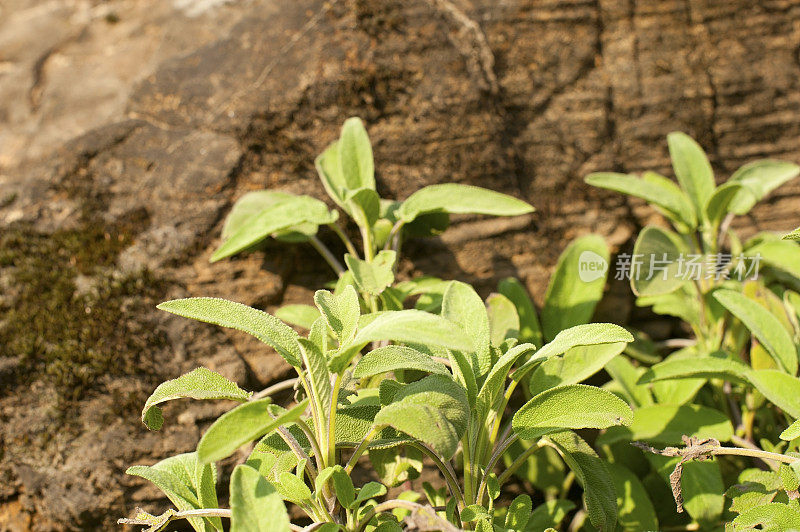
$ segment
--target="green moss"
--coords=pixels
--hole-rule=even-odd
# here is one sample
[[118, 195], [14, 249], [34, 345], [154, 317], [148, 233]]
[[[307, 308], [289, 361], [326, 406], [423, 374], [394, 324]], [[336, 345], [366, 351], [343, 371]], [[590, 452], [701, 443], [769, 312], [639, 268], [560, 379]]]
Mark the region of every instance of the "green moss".
[[132, 276], [116, 277], [112, 268], [119, 253], [131, 243], [136, 227], [144, 221], [141, 213], [136, 213], [122, 222], [112, 225], [86, 220], [78, 228], [42, 234], [26, 224], [14, 224], [0, 234], [0, 278], [6, 286], [0, 305], [0, 356], [16, 358], [17, 362], [13, 376], [14, 384], [23, 385], [41, 379], [53, 385], [62, 400], [76, 400], [93, 390], [102, 389], [105, 376], [135, 375], [145, 378], [152, 372], [152, 364], [146, 360], [166, 339], [150, 322], [153, 308], [163, 294], [165, 283], [147, 271]]

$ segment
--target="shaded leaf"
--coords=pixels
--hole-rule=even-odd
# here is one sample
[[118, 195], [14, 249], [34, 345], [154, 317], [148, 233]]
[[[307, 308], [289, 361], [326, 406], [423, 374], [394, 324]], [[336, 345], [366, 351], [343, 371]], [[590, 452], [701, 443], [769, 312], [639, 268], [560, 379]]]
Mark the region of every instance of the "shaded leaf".
[[520, 322], [515, 305], [506, 297], [501, 294], [492, 294], [487, 299], [487, 310], [489, 319], [491, 340], [492, 345], [499, 346], [507, 339], [511, 338], [515, 339], [519, 337]]
[[659, 528], [655, 509], [648, 495], [647, 491], [640, 481], [638, 476], [622, 465], [611, 463], [605, 463], [614, 485], [617, 498], [618, 516], [619, 525], [625, 530], [635, 531], [658, 530]]
[[[637, 296], [651, 296], [667, 294], [677, 289], [686, 282], [680, 275], [681, 264], [680, 260], [683, 255], [684, 247], [678, 236], [674, 233], [655, 226], [647, 226], [638, 235], [631, 260], [630, 275], [632, 289]], [[639, 261], [638, 267], [634, 265], [634, 260]]]
[[613, 482], [605, 464], [588, 444], [576, 434], [568, 431], [549, 436], [581, 485], [584, 489], [584, 500], [591, 523], [601, 530], [614, 530], [617, 519], [617, 513], [616, 494]]
[[498, 288], [499, 292], [513, 302], [516, 308], [520, 323], [520, 332], [519, 339], [520, 343], [529, 342], [537, 346], [543, 345], [543, 337], [536, 309], [525, 288], [516, 278], [507, 278], [500, 281]]
[[561, 331], [567, 328], [589, 322], [599, 301], [602, 297], [608, 271], [609, 252], [604, 239], [597, 235], [587, 235], [573, 241], [560, 256], [558, 263], [548, 285], [541, 317], [545, 339], [551, 340]]
[[783, 410], [793, 418], [797, 419], [800, 418], [800, 379], [778, 370], [768, 369], [754, 370], [749, 375], [750, 382], [771, 402]]
[[639, 441], [656, 442], [671, 445], [682, 444], [682, 435], [695, 436], [701, 439], [710, 438], [715, 438], [721, 441], [728, 441], [733, 434], [733, 427], [726, 415], [717, 410], [698, 405], [663, 405], [658, 404], [635, 409], [633, 421], [629, 427], [616, 427], [599, 436], [598, 444], [609, 444], [624, 439]]
[[352, 286], [347, 286], [339, 294], [333, 294], [325, 290], [318, 290], [314, 296], [314, 300], [325, 320], [339, 341], [343, 345], [352, 340], [357, 328], [360, 315], [360, 307], [358, 295]]
[[310, 329], [316, 319], [320, 317], [320, 313], [318, 309], [311, 305], [299, 304], [293, 304], [289, 305], [285, 305], [275, 310], [275, 317], [289, 324], [298, 326], [306, 329]]

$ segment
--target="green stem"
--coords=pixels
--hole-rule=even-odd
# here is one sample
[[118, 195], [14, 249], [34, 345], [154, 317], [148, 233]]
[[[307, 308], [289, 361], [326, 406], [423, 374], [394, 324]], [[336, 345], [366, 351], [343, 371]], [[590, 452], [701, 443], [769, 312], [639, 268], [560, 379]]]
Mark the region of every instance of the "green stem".
[[374, 425], [370, 431], [366, 434], [354, 451], [353, 454], [345, 467], [345, 471], [349, 474], [352, 472], [358, 460], [367, 449], [372, 439], [387, 425]]
[[349, 238], [339, 226], [339, 225], [335, 223], [327, 224], [334, 232], [338, 236], [345, 246], [348, 252], [356, 258], [360, 257], [358, 252], [356, 248], [352, 242]]
[[316, 436], [306, 422], [299, 418], [295, 423], [309, 440], [315, 459], [318, 469], [324, 468], [324, 458], [322, 455], [320, 446]]
[[498, 477], [498, 481], [501, 487], [506, 482], [516, 470], [523, 465], [532, 454], [547, 444], [546, 440], [540, 440], [537, 444], [533, 445], [527, 449], [515, 459], [509, 467]]
[[471, 452], [469, 440], [469, 431], [467, 431], [462, 440], [463, 467], [464, 479], [464, 488], [465, 504], [469, 505], [475, 503], [473, 488], [473, 468]]
[[338, 276], [340, 276], [346, 271], [342, 265], [329, 249], [314, 235], [309, 237], [309, 242], [325, 260]]
[[327, 465], [333, 465], [336, 461], [336, 457], [335, 453], [336, 449], [335, 432], [339, 390], [342, 382], [342, 376], [338, 373], [334, 380], [333, 388], [331, 393], [330, 404], [330, 408], [328, 420], [327, 447], [328, 452], [327, 459]]
[[456, 497], [458, 508], [460, 512], [466, 505], [465, 497], [458, 484], [456, 475], [452, 468], [445, 462], [431, 449], [426, 445], [420, 442], [410, 442], [408, 445], [420, 451], [431, 459], [443, 474], [452, 496]]

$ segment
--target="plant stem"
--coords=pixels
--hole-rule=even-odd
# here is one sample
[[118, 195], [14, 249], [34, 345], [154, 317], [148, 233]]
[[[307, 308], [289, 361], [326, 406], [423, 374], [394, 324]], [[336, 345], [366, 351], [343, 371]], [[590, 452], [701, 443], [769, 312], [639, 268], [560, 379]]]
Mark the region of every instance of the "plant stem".
[[335, 447], [336, 445], [335, 432], [339, 390], [342, 382], [342, 376], [338, 373], [335, 377], [331, 393], [329, 414], [328, 419], [327, 452], [328, 450], [327, 461], [327, 465], [332, 465], [336, 462]]
[[339, 225], [335, 223], [327, 224], [334, 232], [338, 236], [345, 246], [348, 252], [356, 258], [360, 258], [359, 254], [356, 248], [352, 242], [346, 234], [340, 227]]
[[254, 394], [250, 399], [252, 401], [266, 397], [278, 392], [291, 388], [298, 382], [298, 378], [290, 378], [272, 385]]
[[461, 511], [466, 505], [465, 498], [458, 484], [456, 474], [448, 462], [443, 461], [435, 452], [426, 445], [420, 442], [410, 442], [408, 445], [418, 450], [430, 458], [444, 475], [445, 479], [452, 496], [456, 497], [458, 507]]
[[515, 434], [498, 444], [486, 465], [484, 478], [480, 481], [476, 502], [481, 505], [486, 486], [486, 478], [492, 471], [499, 459], [503, 454], [519, 437]]
[[473, 495], [472, 483], [473, 479], [473, 467], [471, 459], [471, 454], [469, 442], [469, 431], [467, 431], [462, 440], [463, 469], [464, 477], [464, 488], [465, 504], [473, 504], [475, 501]]
[[498, 477], [498, 481], [501, 487], [506, 482], [516, 470], [524, 464], [531, 455], [549, 443], [544, 440], [540, 440], [537, 444], [533, 445], [527, 449], [514, 460], [508, 468]]
[[354, 451], [353, 454], [345, 467], [345, 471], [349, 474], [351, 473], [360, 457], [368, 447], [369, 444], [372, 440], [386, 425], [375, 425], [364, 437]]
[[338, 276], [340, 276], [346, 271], [342, 265], [329, 249], [314, 235], [313, 235], [308, 238], [310, 243], [325, 260]]
[[314, 454], [318, 470], [324, 467], [324, 461], [319, 443], [313, 432], [306, 422], [299, 418], [295, 423], [309, 440], [312, 451]]

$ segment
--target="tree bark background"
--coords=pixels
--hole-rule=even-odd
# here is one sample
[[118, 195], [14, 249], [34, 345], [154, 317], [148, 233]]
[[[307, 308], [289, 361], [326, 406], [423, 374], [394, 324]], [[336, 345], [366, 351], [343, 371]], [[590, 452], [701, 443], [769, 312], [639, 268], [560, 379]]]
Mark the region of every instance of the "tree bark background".
[[[184, 0], [0, 0], [0, 235], [23, 225], [41, 237], [100, 223], [116, 228], [136, 219], [125, 245], [98, 276], [112, 277], [150, 269], [158, 275], [155, 300], [194, 294], [221, 296], [270, 309], [286, 302], [305, 302], [329, 276], [307, 248], [279, 246], [212, 266], [207, 263], [228, 208], [246, 191], [267, 187], [324, 197], [312, 159], [335, 138], [345, 117], [362, 116], [374, 144], [378, 189], [383, 197], [404, 198], [423, 185], [444, 182], [471, 183], [521, 197], [538, 207], [534, 217], [508, 220], [461, 218], [440, 238], [408, 244], [404, 275], [425, 273], [473, 282], [485, 296], [503, 276], [520, 276], [538, 302], [560, 251], [576, 236], [597, 231], [617, 250], [629, 246], [639, 227], [658, 219], [640, 202], [585, 186], [583, 176], [597, 170], [670, 172], [665, 136], [669, 131], [685, 130], [707, 150], [720, 181], [746, 162], [766, 157], [800, 162], [800, 1], [694, 0], [207, 0], [191, 2]], [[182, 404], [166, 411], [178, 426], [151, 435], [137, 425], [137, 402], [153, 383], [204, 363], [254, 389], [284, 374], [280, 359], [242, 336], [186, 323], [147, 310], [143, 323], [164, 333], [165, 343], [137, 362], [140, 366], [110, 376], [69, 403], [80, 415], [63, 437], [36, 440], [36, 434], [58, 432], [52, 393], [27, 394], [21, 355], [0, 344], [0, 424], [0, 530], [104, 529], [136, 505], [164, 506], [154, 490], [121, 474], [125, 466], [192, 449], [201, 430], [220, 408]], [[800, 182], [792, 182], [734, 225], [748, 234], [756, 230], [789, 231], [800, 224]], [[0, 310], [14, 309], [21, 288], [13, 284], [22, 265], [0, 261]], [[632, 311], [626, 287], [612, 286], [607, 319], [625, 322]], [[110, 417], [109, 391], [137, 389], [132, 406]], [[150, 375], [144, 384], [135, 384], [142, 371]]]

